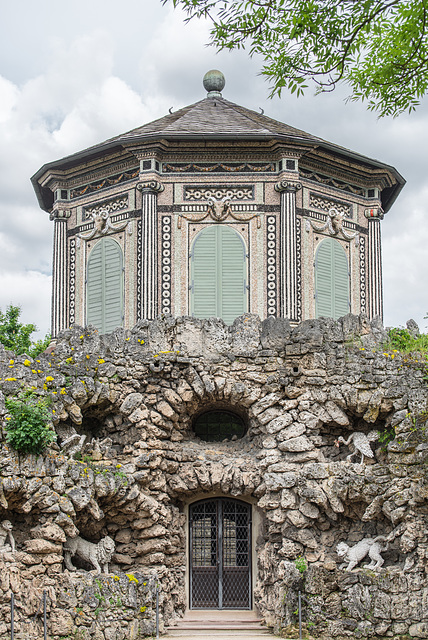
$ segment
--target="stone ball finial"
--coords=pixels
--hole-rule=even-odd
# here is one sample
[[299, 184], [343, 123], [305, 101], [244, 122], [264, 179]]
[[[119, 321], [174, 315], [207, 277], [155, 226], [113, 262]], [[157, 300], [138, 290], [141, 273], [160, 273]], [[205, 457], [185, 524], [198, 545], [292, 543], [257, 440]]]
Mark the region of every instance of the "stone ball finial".
[[203, 82], [204, 87], [207, 91], [207, 97], [220, 97], [222, 96], [221, 92], [225, 85], [225, 78], [222, 72], [218, 70], [210, 70], [204, 75]]

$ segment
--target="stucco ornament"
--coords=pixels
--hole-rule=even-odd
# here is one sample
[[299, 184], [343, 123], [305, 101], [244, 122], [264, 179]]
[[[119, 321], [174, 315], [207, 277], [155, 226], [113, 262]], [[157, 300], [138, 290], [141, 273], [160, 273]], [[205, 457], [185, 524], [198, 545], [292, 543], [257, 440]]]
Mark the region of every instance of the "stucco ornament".
[[110, 211], [108, 207], [100, 206], [89, 212], [95, 227], [86, 233], [79, 233], [78, 238], [85, 240], [90, 240], [95, 237], [105, 235], [110, 231], [115, 232], [121, 231], [125, 229], [129, 223], [129, 220], [118, 223], [112, 223], [110, 216]]
[[339, 557], [344, 559], [345, 562], [340, 565], [339, 569], [345, 569], [345, 571], [352, 571], [368, 554], [371, 560], [371, 563], [365, 566], [369, 569], [375, 570], [381, 568], [384, 563], [384, 560], [380, 554], [380, 552], [386, 550], [386, 546], [382, 546], [379, 542], [386, 542], [387, 538], [384, 536], [378, 536], [375, 538], [365, 538], [352, 547], [349, 547], [346, 543], [342, 542], [337, 545], [336, 550]]
[[327, 215], [327, 219], [325, 223], [321, 225], [316, 224], [314, 221], [310, 220], [310, 223], [313, 229], [318, 232], [322, 232], [327, 231], [328, 234], [332, 236], [338, 237], [342, 236], [345, 240], [352, 240], [357, 236], [357, 232], [351, 232], [344, 229], [344, 220], [345, 216], [344, 212], [339, 211], [334, 208], [330, 208]]
[[12, 523], [8, 520], [4, 520], [0, 525], [0, 553], [4, 552], [8, 553], [15, 552], [15, 541], [12, 533], [13, 527]]
[[181, 218], [194, 222], [199, 222], [209, 217], [215, 221], [220, 222], [224, 220], [229, 216], [233, 219], [239, 222], [245, 222], [257, 217], [257, 228], [261, 227], [260, 214], [256, 211], [234, 211], [232, 208], [230, 196], [226, 196], [221, 199], [217, 200], [210, 195], [207, 199], [208, 204], [206, 210], [189, 214], [182, 212], [179, 214], [177, 227], [181, 229]]
[[217, 221], [221, 221], [225, 219], [231, 212], [230, 200], [227, 196], [219, 201], [216, 200], [212, 197], [208, 197], [208, 213], [213, 219]]
[[367, 435], [361, 432], [353, 432], [346, 441], [341, 435], [335, 442], [335, 446], [340, 447], [341, 442], [347, 446], [353, 445], [354, 451], [350, 454], [346, 459], [349, 463], [355, 455], [361, 454], [361, 460], [360, 464], [364, 463], [364, 457], [374, 459], [374, 454], [371, 448], [370, 442], [376, 441], [379, 437], [379, 432], [374, 430], [369, 432]]
[[108, 566], [115, 549], [115, 544], [112, 538], [108, 536], [103, 537], [99, 542], [95, 544], [78, 536], [74, 538], [68, 538], [64, 546], [64, 559], [66, 567], [70, 571], [76, 571], [76, 567], [71, 563], [71, 558], [76, 555], [87, 562], [91, 564], [98, 573], [108, 573]]

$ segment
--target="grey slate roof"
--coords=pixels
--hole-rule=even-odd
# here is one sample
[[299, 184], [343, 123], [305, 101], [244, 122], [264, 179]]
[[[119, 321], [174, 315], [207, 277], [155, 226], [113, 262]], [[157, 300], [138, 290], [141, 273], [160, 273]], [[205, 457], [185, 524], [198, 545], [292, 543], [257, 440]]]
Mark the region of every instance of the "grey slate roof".
[[156, 135], [161, 137], [198, 135], [207, 136], [220, 136], [268, 137], [285, 136], [314, 142], [322, 140], [302, 131], [258, 113], [245, 108], [221, 98], [207, 98], [155, 121], [144, 125], [110, 140], [125, 143], [143, 137]]

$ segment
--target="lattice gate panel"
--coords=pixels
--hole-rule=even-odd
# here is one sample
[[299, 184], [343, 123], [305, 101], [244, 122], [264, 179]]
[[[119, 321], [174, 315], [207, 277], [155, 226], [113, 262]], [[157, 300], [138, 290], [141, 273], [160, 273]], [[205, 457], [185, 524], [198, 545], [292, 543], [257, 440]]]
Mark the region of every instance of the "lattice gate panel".
[[190, 507], [190, 568], [191, 608], [213, 608], [217, 609], [230, 608], [247, 609], [251, 608], [251, 506], [238, 500], [220, 499], [197, 502]]

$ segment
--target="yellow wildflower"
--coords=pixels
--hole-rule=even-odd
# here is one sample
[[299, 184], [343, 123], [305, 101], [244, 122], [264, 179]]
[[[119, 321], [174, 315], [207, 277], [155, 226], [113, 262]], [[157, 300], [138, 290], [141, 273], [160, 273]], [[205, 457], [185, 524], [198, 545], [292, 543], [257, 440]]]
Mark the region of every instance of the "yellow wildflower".
[[25, 359], [23, 364], [25, 365], [23, 366], [30, 366], [31, 364], [31, 362], [27, 359]]
[[51, 382], [55, 379], [51, 376], [47, 376], [46, 378], [46, 382]]

